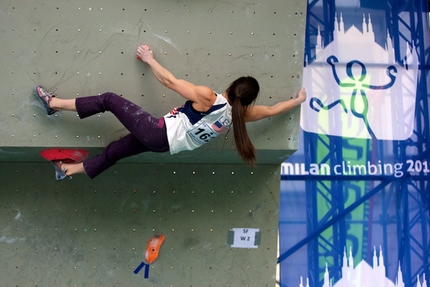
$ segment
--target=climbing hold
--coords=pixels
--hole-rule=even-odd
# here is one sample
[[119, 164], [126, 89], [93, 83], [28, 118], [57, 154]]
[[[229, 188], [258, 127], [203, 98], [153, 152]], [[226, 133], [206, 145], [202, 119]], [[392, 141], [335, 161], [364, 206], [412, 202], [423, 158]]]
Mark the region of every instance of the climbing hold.
[[165, 236], [163, 235], [154, 235], [148, 242], [148, 246], [146, 251], [145, 254], [146, 261], [150, 264], [155, 261], [158, 257], [159, 251], [162, 244], [165, 238]]
[[87, 150], [77, 149], [69, 149], [53, 148], [49, 148], [51, 149], [46, 149], [40, 152], [41, 156], [47, 160], [50, 161], [62, 161], [66, 163], [82, 162], [84, 160], [89, 156], [89, 152]]

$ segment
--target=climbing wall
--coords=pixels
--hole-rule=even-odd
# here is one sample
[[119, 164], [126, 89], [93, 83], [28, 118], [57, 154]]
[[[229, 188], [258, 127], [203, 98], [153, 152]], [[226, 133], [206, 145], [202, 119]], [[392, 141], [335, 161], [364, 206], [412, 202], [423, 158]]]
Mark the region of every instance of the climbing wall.
[[[44, 0], [33, 2], [11, 0], [0, 2], [0, 39], [2, 50], [0, 57], [0, 85], [2, 89], [0, 111], [0, 286], [275, 286], [275, 276], [279, 198], [279, 166], [298, 147], [299, 110], [248, 125], [249, 134], [257, 149], [259, 166], [245, 167], [235, 153], [231, 135], [222, 136], [198, 150], [171, 156], [167, 154], [142, 154], [125, 160], [92, 181], [83, 175], [61, 182], [55, 182], [52, 167], [40, 157], [39, 152], [48, 147], [86, 148], [94, 155], [110, 142], [128, 133], [110, 113], [101, 114], [81, 121], [74, 112], [64, 112], [48, 117], [32, 95], [33, 86], [40, 84], [55, 91], [62, 98], [72, 98], [112, 91], [142, 106], [156, 116], [161, 116], [184, 102], [181, 97], [160, 85], [147, 66], [135, 58], [137, 45], [148, 43], [158, 61], [178, 77], [221, 92], [237, 77], [250, 74], [260, 81], [261, 93], [258, 103], [269, 105], [293, 97], [301, 85], [305, 12], [305, 2], [277, 1], [159, 1], [151, 0], [97, 1], [64, 1]], [[157, 233], [165, 235], [159, 258], [149, 266], [144, 258], [148, 240]]]
[[[0, 286], [274, 286], [278, 213], [279, 176], [276, 166], [260, 166], [256, 169], [244, 169], [234, 165], [180, 165], [120, 164], [93, 181], [78, 176], [72, 180], [58, 183], [53, 181], [53, 174], [45, 164], [17, 164], [2, 164], [0, 200]], [[156, 234], [163, 234], [166, 238], [160, 249], [159, 258], [146, 269], [146, 265], [135, 275], [136, 268], [143, 262], [148, 240]], [[245, 239], [233, 240], [231, 232], [238, 228], [240, 232], [233, 232]], [[251, 235], [252, 229], [260, 229], [257, 238]]]

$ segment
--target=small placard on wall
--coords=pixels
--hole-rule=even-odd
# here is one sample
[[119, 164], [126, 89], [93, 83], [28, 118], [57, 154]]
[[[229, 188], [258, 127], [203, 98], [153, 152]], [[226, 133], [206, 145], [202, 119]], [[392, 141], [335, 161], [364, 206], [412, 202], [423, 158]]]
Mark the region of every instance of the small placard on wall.
[[228, 236], [228, 244], [233, 248], [258, 248], [261, 242], [261, 233], [258, 228], [233, 228], [229, 231]]

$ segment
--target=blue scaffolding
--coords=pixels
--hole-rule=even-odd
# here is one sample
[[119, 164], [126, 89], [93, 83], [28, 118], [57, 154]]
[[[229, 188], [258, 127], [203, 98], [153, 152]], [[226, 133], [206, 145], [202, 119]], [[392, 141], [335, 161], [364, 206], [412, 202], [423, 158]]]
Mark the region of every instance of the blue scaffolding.
[[[282, 180], [304, 181], [306, 192], [307, 218], [306, 216], [307, 236], [279, 256], [278, 263], [282, 262], [303, 247], [307, 247], [309, 280], [310, 286], [322, 286], [326, 267], [321, 264], [322, 260], [331, 262], [331, 275], [336, 282], [341, 277], [342, 260], [347, 240], [348, 215], [358, 207], [362, 208], [364, 215], [362, 221], [354, 224], [362, 224], [363, 233], [361, 258], [371, 260], [372, 253], [369, 245], [372, 235], [372, 225], [379, 225], [382, 231], [381, 237], [385, 246], [389, 243], [389, 227], [396, 226], [398, 249], [397, 259], [403, 272], [403, 280], [407, 287], [416, 286], [418, 276], [430, 271], [430, 197], [429, 176], [422, 164], [430, 162], [429, 115], [429, 91], [430, 83], [429, 74], [430, 60], [429, 25], [427, 17], [430, 5], [427, 1], [413, 0], [391, 0], [367, 1], [361, 0], [360, 5], [365, 8], [384, 7], [386, 12], [386, 25], [394, 47], [396, 62], [402, 63], [401, 52], [404, 41], [416, 49], [419, 63], [418, 83], [416, 94], [415, 125], [413, 134], [407, 141], [394, 141], [391, 146], [374, 139], [367, 140], [366, 144], [355, 145], [353, 141], [339, 137], [328, 136], [304, 132], [303, 139], [306, 162], [319, 162], [328, 164], [339, 161], [352, 153], [361, 155], [369, 161], [375, 161], [375, 154], [382, 155], [388, 148], [396, 161], [408, 163], [404, 168], [404, 175], [399, 178], [391, 176], [312, 176], [306, 175], [282, 176]], [[326, 45], [332, 41], [336, 12], [335, 0], [309, 0], [307, 13], [308, 21], [306, 32], [305, 57], [310, 64], [315, 58], [315, 38], [319, 34]], [[378, 219], [373, 206], [373, 197], [377, 194], [383, 199], [382, 208]], [[360, 192], [360, 198], [349, 206], [345, 206], [345, 196], [351, 192]], [[323, 198], [328, 211], [324, 216], [318, 216], [318, 205]], [[394, 201], [396, 205], [396, 214], [389, 214], [388, 208]], [[321, 236], [326, 229], [331, 231], [331, 237]], [[415, 150], [415, 157], [408, 154], [407, 150]], [[383, 254], [386, 261], [388, 254]]]

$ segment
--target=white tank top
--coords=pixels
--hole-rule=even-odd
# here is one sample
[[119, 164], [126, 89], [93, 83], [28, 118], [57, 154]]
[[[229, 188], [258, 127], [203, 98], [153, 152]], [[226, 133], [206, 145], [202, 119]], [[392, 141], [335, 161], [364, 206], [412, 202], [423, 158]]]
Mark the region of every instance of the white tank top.
[[193, 150], [203, 145], [231, 127], [232, 121], [231, 105], [228, 103], [227, 99], [220, 94], [216, 94], [217, 96], [213, 105], [207, 112], [200, 112], [195, 110], [192, 106], [192, 102], [188, 101], [182, 106], [176, 108], [164, 116], [170, 150], [170, 154], [175, 154], [185, 150]]

